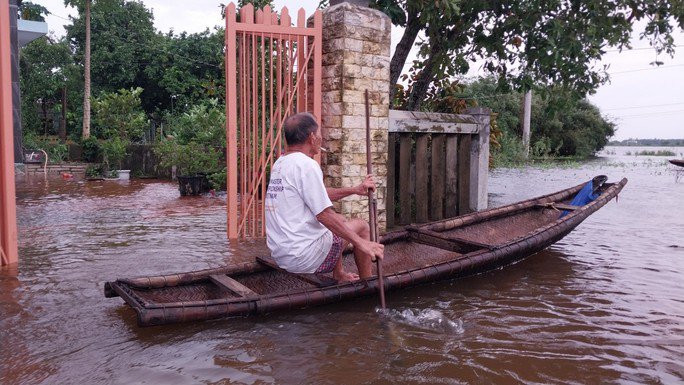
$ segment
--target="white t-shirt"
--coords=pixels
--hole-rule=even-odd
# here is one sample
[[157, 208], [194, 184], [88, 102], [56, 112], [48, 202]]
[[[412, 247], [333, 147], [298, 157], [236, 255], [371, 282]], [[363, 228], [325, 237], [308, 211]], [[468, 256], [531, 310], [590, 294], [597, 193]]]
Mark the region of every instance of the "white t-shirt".
[[295, 273], [313, 273], [322, 263], [331, 247], [333, 238], [331, 231], [317, 220], [316, 215], [332, 205], [325, 188], [321, 169], [318, 163], [301, 152], [295, 152], [280, 157], [273, 165], [264, 204], [266, 223], [267, 244], [274, 259], [282, 269]]

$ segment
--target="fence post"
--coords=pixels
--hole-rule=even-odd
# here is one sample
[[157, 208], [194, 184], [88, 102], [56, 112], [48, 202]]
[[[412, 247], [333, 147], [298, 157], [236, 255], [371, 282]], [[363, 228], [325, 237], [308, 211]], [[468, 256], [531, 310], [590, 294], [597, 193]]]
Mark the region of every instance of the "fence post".
[[[373, 169], [378, 188], [376, 194], [378, 202], [378, 226], [381, 232], [386, 229], [386, 201], [389, 107], [389, 74], [391, 33], [391, 22], [388, 16], [377, 10], [345, 2], [323, 9], [322, 80], [322, 107], [321, 116], [324, 144], [331, 152], [322, 155], [321, 161], [327, 187], [348, 187], [360, 184], [366, 173], [365, 122], [364, 93], [369, 90], [371, 139]], [[336, 210], [348, 217], [368, 217], [368, 200], [358, 196], [350, 196], [336, 203]]]
[[237, 81], [237, 65], [234, 53], [236, 52], [236, 7], [232, 2], [226, 6], [225, 13], [226, 27], [225, 31], [226, 63], [225, 67], [226, 75], [226, 122], [227, 154], [226, 158], [227, 166], [227, 235], [229, 240], [237, 240], [238, 237], [237, 194], [238, 196], [237, 185], [237, 96], [235, 93]]
[[470, 108], [465, 113], [472, 115], [478, 123], [479, 127], [478, 134], [472, 135], [470, 154], [471, 158], [470, 169], [470, 182], [469, 207], [471, 211], [479, 211], [487, 208], [488, 204], [488, 192], [487, 188], [488, 182], [489, 160], [489, 147], [490, 123], [491, 109], [476, 107]]

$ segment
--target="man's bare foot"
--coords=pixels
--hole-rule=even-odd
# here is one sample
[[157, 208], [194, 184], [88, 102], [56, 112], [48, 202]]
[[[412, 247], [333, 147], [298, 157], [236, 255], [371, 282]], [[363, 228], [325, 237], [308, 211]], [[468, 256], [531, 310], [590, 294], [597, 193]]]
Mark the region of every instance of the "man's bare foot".
[[357, 280], [359, 279], [359, 275], [354, 273], [344, 271], [340, 273], [334, 272], [333, 273], [333, 278], [338, 281], [338, 283], [348, 282]]

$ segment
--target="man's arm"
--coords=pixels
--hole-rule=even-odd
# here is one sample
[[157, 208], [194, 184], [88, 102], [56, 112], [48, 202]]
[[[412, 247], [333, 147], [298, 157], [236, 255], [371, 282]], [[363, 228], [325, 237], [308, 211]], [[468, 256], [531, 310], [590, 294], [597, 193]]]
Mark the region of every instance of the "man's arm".
[[369, 188], [375, 191], [375, 183], [373, 179], [372, 175], [367, 175], [363, 182], [358, 185], [353, 187], [333, 188], [326, 188], [326, 191], [330, 200], [332, 201], [336, 201], [338, 200], [354, 194], [361, 195], [366, 195]]
[[357, 244], [363, 239], [350, 228], [346, 224], [345, 217], [337, 213], [330, 207], [329, 207], [320, 212], [317, 216], [318, 221], [335, 234], [341, 237], [355, 246]]
[[332, 201], [336, 201], [348, 196], [356, 194], [359, 194], [358, 186], [353, 187], [337, 188], [326, 188], [326, 191], [330, 200]]

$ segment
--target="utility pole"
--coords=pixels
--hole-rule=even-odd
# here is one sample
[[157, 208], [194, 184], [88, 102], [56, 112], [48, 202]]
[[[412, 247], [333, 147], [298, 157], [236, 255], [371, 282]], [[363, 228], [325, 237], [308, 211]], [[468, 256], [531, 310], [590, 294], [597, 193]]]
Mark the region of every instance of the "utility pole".
[[525, 154], [525, 158], [529, 158], [530, 142], [530, 133], [531, 111], [531, 105], [532, 93], [530, 89], [523, 95], [522, 106], [522, 140]]

